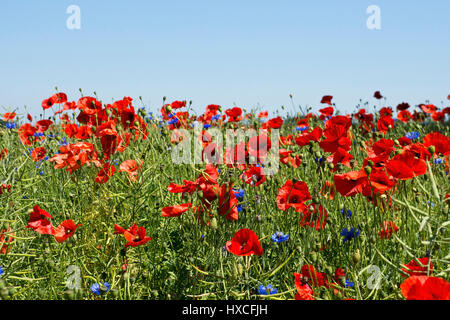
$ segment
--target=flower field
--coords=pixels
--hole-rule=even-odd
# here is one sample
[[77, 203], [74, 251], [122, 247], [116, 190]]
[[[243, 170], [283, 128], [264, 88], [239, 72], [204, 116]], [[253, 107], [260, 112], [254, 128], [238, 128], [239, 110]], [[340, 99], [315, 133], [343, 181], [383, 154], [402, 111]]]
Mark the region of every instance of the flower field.
[[42, 115], [38, 119], [18, 109], [4, 110], [0, 114], [0, 299], [89, 299], [150, 299], [203, 300], [207, 299], [350, 300], [450, 299], [449, 168], [450, 142], [449, 107], [427, 103], [414, 106], [404, 102], [392, 107], [378, 90], [366, 104], [359, 105], [352, 114], [342, 114], [330, 96], [324, 96], [314, 111], [292, 105], [293, 113], [285, 116], [270, 115], [268, 111], [210, 105], [197, 114], [189, 101], [165, 101], [158, 107], [145, 106], [141, 99], [124, 98], [109, 104], [95, 95], [72, 98], [59, 91], [42, 102]]

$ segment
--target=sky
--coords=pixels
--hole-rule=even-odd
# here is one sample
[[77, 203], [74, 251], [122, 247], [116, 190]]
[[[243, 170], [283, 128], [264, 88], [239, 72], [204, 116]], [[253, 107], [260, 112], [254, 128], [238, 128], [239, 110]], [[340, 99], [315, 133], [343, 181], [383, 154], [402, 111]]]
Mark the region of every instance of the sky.
[[[450, 1], [358, 0], [285, 1], [281, 0], [175, 1], [50, 0], [2, 1], [0, 8], [0, 113], [17, 108], [35, 115], [42, 112], [41, 101], [55, 93], [55, 87], [68, 94], [70, 100], [78, 100], [82, 88], [84, 95], [93, 95], [94, 90], [105, 104], [129, 96], [135, 99], [135, 106], [142, 106], [138, 100], [141, 95], [147, 109], [154, 111], [161, 109], [163, 95], [170, 102], [174, 100], [192, 100], [195, 111], [202, 112], [208, 104], [219, 104], [226, 108], [237, 106], [248, 109], [268, 110], [272, 113], [283, 105], [292, 110], [289, 94], [293, 94], [294, 105], [310, 106], [318, 111], [322, 95], [333, 95], [336, 108], [344, 112], [352, 112], [361, 99], [372, 105], [378, 104], [372, 96], [378, 89], [387, 99], [387, 104], [395, 107], [399, 102], [408, 102], [413, 105], [429, 101], [440, 107], [450, 93]], [[66, 12], [70, 4], [80, 7], [81, 29], [67, 29], [67, 20], [71, 15]], [[370, 15], [366, 11], [371, 4], [380, 7], [380, 30], [371, 30], [366, 26]]]

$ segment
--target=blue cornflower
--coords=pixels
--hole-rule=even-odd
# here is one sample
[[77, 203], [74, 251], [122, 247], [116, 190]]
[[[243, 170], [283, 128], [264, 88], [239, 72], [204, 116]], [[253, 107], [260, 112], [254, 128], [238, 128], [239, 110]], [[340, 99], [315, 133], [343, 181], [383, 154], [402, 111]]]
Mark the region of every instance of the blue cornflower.
[[7, 129], [13, 129], [17, 127], [16, 123], [14, 122], [7, 122], [5, 125]]
[[57, 134], [48, 134], [48, 136], [46, 137], [51, 138], [56, 138], [57, 136]]
[[320, 163], [324, 162], [325, 161], [324, 157], [318, 158], [316, 156], [315, 161], [315, 162]]
[[270, 284], [266, 286], [262, 285], [259, 286], [258, 291], [260, 295], [269, 295], [276, 294], [277, 292], [277, 288], [273, 288]]
[[217, 120], [221, 118], [221, 115], [219, 114], [212, 116], [211, 120], [213, 121]]
[[308, 130], [309, 127], [307, 126], [300, 126], [296, 128], [297, 131], [301, 131], [302, 132]]
[[346, 228], [342, 230], [340, 234], [342, 236], [344, 236], [343, 242], [349, 241], [354, 238], [358, 237], [360, 234], [359, 230], [357, 229], [352, 228], [349, 230]]
[[240, 188], [239, 190], [233, 190], [234, 194], [235, 194], [236, 198], [244, 198], [245, 194], [245, 191], [244, 190]]
[[35, 137], [40, 137], [44, 136], [44, 133], [38, 132], [36, 132], [32, 135]]
[[434, 163], [436, 164], [440, 164], [439, 165], [443, 163], [444, 162], [443, 159], [439, 158], [435, 158], [437, 159], [434, 159]]
[[211, 124], [204, 124], [203, 128], [204, 126], [204, 129], [209, 129], [211, 126]]
[[66, 146], [68, 144], [65, 137], [62, 137], [62, 139], [59, 143], [60, 146]]
[[409, 132], [404, 136], [407, 138], [411, 140], [414, 140], [419, 138], [420, 136], [419, 132], [413, 131], [414, 132]]
[[350, 288], [354, 287], [354, 283], [348, 279], [346, 279], [345, 282], [345, 286], [346, 288], [350, 287]]
[[107, 292], [109, 291], [111, 286], [110, 285], [108, 282], [105, 282], [101, 287], [99, 283], [97, 283], [93, 284], [90, 288], [90, 289], [93, 293], [97, 295], [101, 295], [102, 291], [106, 293]]
[[4, 273], [4, 271], [2, 267], [0, 267], [0, 278]]
[[345, 210], [343, 208], [340, 212], [343, 214], [345, 213], [347, 218], [351, 218], [352, 214], [352, 211], [351, 210], [347, 210], [346, 213]]
[[169, 126], [170, 125], [174, 124], [178, 122], [178, 118], [173, 118], [172, 120], [168, 121]]
[[276, 232], [270, 236], [273, 242], [279, 243], [287, 241], [289, 239], [289, 235], [287, 234], [285, 235], [281, 232]]
[[243, 205], [239, 204], [238, 206], [237, 204], [237, 210], [238, 212], [242, 212], [244, 209]]

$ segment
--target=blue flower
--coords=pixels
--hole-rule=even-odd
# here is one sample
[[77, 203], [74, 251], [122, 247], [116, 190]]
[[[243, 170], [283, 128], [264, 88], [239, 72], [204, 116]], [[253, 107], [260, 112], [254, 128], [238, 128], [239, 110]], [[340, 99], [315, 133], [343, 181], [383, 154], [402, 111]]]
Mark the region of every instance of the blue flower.
[[0, 267], [0, 278], [4, 273], [4, 271], [2, 267]]
[[203, 128], [204, 126], [204, 129], [209, 129], [211, 126], [211, 124], [204, 124]]
[[285, 235], [281, 232], [276, 232], [270, 236], [273, 242], [279, 243], [287, 241], [289, 239], [289, 235], [287, 234]]
[[93, 284], [90, 288], [90, 289], [93, 293], [97, 295], [101, 295], [102, 291], [106, 293], [107, 292], [109, 291], [111, 286], [110, 285], [108, 282], [105, 282], [101, 287], [99, 283], [97, 283]]
[[273, 288], [270, 284], [266, 286], [262, 285], [259, 286], [258, 291], [260, 295], [269, 295], [276, 294], [277, 292], [277, 288]]
[[434, 159], [434, 163], [436, 164], [440, 164], [439, 165], [443, 163], [444, 162], [443, 159], [439, 158], [435, 158], [437, 159]]
[[32, 135], [35, 137], [40, 137], [44, 136], [44, 133], [38, 132], [36, 132]]
[[214, 121], [220, 119], [221, 115], [219, 114], [212, 116], [211, 120]]
[[[351, 218], [352, 214], [352, 211], [350, 210], [348, 210], [344, 213], [346, 213], [346, 217], [349, 218]], [[345, 210], [343, 208], [340, 212], [341, 212], [343, 215]]]
[[177, 123], [179, 121], [178, 118], [173, 118], [172, 120], [168, 121], [168, 124], [171, 125]]
[[241, 199], [244, 198], [245, 194], [245, 191], [244, 190], [240, 188], [239, 190], [233, 190], [234, 193], [236, 197], [237, 198]]
[[411, 140], [414, 140], [419, 138], [420, 136], [419, 132], [413, 131], [414, 132], [410, 132], [405, 135], [405, 137]]
[[324, 157], [318, 158], [316, 156], [315, 161], [315, 162], [320, 163], [321, 163], [325, 161], [325, 158]]
[[65, 137], [62, 137], [62, 139], [59, 143], [60, 146], [66, 146], [68, 144]]
[[242, 212], [244, 209], [243, 205], [237, 205], [237, 208], [238, 212]]
[[308, 126], [299, 126], [301, 127], [297, 127], [296, 130], [299, 131], [303, 132], [304, 131], [308, 130]]
[[7, 122], [5, 125], [7, 129], [12, 129], [16, 128], [17, 124], [16, 126], [16, 123], [12, 122]]
[[346, 288], [350, 287], [350, 288], [354, 287], [354, 283], [348, 279], [346, 279], [345, 282], [345, 286]]
[[344, 236], [343, 242], [349, 241], [353, 239], [354, 238], [358, 237], [360, 234], [359, 230], [357, 229], [352, 228], [349, 230], [346, 228], [342, 230], [340, 234], [342, 236]]

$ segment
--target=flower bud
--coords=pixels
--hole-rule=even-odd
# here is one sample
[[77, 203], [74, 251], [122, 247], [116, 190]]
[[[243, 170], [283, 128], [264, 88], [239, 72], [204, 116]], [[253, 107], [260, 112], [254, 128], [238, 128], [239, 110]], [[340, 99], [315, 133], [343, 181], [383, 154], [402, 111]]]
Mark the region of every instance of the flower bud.
[[430, 145], [428, 148], [428, 151], [432, 154], [434, 154], [436, 150], [434, 145]]
[[361, 255], [359, 249], [357, 249], [354, 253], [352, 257], [352, 260], [355, 265], [359, 263], [361, 259]]
[[370, 166], [366, 166], [364, 169], [365, 173], [368, 175], [370, 175], [372, 171], [372, 168]]

